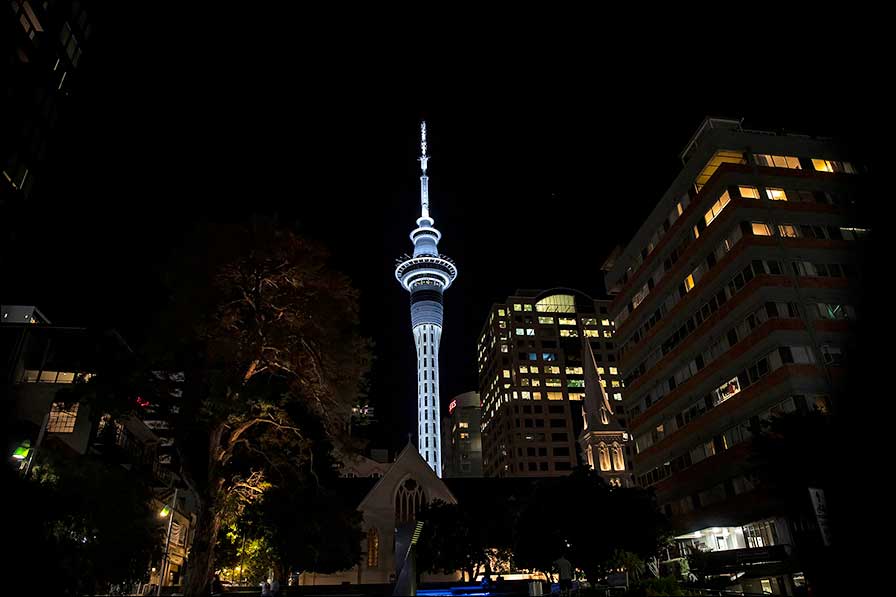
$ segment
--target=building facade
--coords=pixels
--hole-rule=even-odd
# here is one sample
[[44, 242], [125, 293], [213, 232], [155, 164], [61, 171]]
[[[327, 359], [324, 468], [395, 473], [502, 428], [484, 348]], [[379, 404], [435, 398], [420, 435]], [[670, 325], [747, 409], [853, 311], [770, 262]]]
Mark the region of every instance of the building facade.
[[86, 9], [92, 4], [88, 1], [56, 1], [14, 0], [5, 4], [2, 21], [4, 45], [8, 54], [4, 58], [9, 71], [7, 103], [0, 130], [0, 206], [28, 198], [40, 179], [60, 116], [67, 109], [68, 97], [78, 80], [77, 72], [83, 67], [82, 54], [90, 42], [93, 29], [93, 14]]
[[482, 398], [483, 471], [486, 476], [552, 476], [568, 474], [577, 464], [587, 464], [587, 459], [578, 452], [578, 439], [584, 428], [583, 407], [586, 385], [583, 339], [588, 343], [596, 359], [597, 373], [613, 407], [615, 422], [623, 430], [626, 426], [626, 418], [614, 410], [622, 400], [623, 383], [617, 367], [614, 325], [609, 316], [609, 301], [596, 300], [579, 291], [560, 288], [544, 291], [519, 291], [504, 302], [492, 306], [478, 341], [479, 393]]
[[418, 448], [424, 459], [440, 477], [442, 473], [439, 402], [439, 352], [443, 319], [443, 293], [456, 278], [458, 271], [452, 260], [439, 253], [438, 246], [441, 234], [434, 226], [434, 220], [430, 215], [429, 204], [427, 166], [429, 157], [427, 153], [426, 126], [425, 121], [421, 126], [421, 217], [416, 220], [417, 226], [409, 235], [414, 245], [413, 255], [405, 255], [398, 259], [395, 276], [404, 288], [410, 293], [412, 330], [415, 342], [417, 361], [417, 374]]
[[448, 416], [443, 419], [443, 445], [444, 477], [479, 477], [483, 476], [482, 467], [481, 412], [481, 404], [478, 392], [466, 392], [455, 397], [448, 405]]
[[754, 485], [748, 462], [750, 439], [774, 413], [836, 409], [836, 396], [845, 378], [843, 365], [850, 341], [850, 320], [857, 318], [855, 290], [862, 285], [857, 253], [869, 229], [854, 214], [862, 173], [847, 151], [828, 139], [745, 130], [738, 121], [707, 118], [681, 155], [684, 167], [626, 248], [607, 265], [606, 286], [614, 297], [610, 306], [625, 386], [624, 409], [635, 444], [634, 471], [638, 485], [654, 489], [660, 507], [683, 534], [679, 539], [702, 545], [703, 551], [736, 553], [738, 561], [749, 561], [751, 550], [761, 550], [763, 561], [779, 561], [778, 571], [742, 587], [782, 592], [794, 581], [794, 574], [783, 574], [794, 529]]

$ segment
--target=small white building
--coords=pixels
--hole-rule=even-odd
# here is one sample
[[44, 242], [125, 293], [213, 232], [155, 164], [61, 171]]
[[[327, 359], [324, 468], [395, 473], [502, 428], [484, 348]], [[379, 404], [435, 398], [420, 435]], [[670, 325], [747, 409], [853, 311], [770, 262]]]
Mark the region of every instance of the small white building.
[[[332, 574], [303, 573], [299, 578], [299, 585], [380, 584], [393, 582], [396, 565], [395, 550], [395, 532], [399, 525], [415, 520], [417, 512], [426, 504], [435, 500], [456, 504], [457, 500], [448, 488], [421, 456], [416, 447], [409, 443], [378, 479], [374, 476], [367, 478], [372, 486], [360, 501], [358, 509], [363, 515], [362, 530], [364, 534], [361, 561], [352, 569]], [[460, 579], [460, 573], [453, 575], [423, 575], [423, 581], [451, 581]], [[345, 479], [349, 482], [364, 481], [361, 479]]]

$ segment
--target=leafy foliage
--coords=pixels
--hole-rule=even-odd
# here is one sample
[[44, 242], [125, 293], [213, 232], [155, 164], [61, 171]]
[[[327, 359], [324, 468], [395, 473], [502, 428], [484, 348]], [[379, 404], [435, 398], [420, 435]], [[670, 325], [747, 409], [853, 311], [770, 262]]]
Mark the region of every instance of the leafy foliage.
[[45, 594], [72, 595], [104, 590], [111, 585], [143, 581], [150, 561], [158, 561], [164, 539], [164, 526], [151, 508], [151, 492], [140, 479], [116, 464], [109, 464], [90, 456], [73, 458], [56, 451], [50, 442], [44, 444], [28, 481], [15, 476], [4, 483], [18, 498], [15, 515], [8, 518], [6, 532], [17, 540], [16, 556], [9, 559], [17, 568], [5, 576], [9, 582], [7, 588], [15, 592], [16, 585], [33, 593], [35, 579], [40, 579], [40, 592]]
[[212, 225], [197, 231], [170, 269], [168, 306], [153, 327], [155, 333], [134, 361], [98, 375], [89, 390], [100, 411], [123, 416], [138, 409], [134, 397], [151, 404], [156, 413], [171, 418], [181, 476], [199, 501], [199, 515], [187, 570], [186, 595], [204, 594], [213, 570], [215, 544], [226, 516], [260, 499], [268, 485], [304, 467], [314, 471], [313, 440], [304, 424], [313, 418], [321, 422], [324, 437], [337, 438], [344, 433], [351, 409], [363, 392], [362, 381], [370, 360], [369, 342], [358, 334], [358, 296], [346, 277], [327, 268], [325, 251], [319, 246], [277, 226], [274, 222], [259, 220], [248, 226]]
[[606, 574], [609, 568], [619, 564], [619, 550], [643, 557], [654, 555], [667, 522], [657, 511], [650, 495], [641, 489], [609, 487], [595, 471], [581, 467], [568, 476], [542, 481], [536, 488], [534, 494], [520, 515], [514, 552], [519, 566], [549, 572], [555, 560], [564, 555], [592, 581]]

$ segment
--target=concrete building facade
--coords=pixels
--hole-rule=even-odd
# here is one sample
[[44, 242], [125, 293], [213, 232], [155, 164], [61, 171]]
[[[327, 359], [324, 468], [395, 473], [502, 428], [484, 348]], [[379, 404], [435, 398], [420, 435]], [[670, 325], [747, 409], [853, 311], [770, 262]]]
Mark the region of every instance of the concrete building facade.
[[606, 264], [606, 286], [614, 298], [610, 306], [626, 390], [623, 406], [634, 441], [633, 468], [638, 485], [654, 490], [660, 507], [683, 533], [679, 538], [717, 554], [719, 561], [736, 555], [739, 562], [748, 561], [754, 551], [764, 562], [777, 562], [777, 571], [743, 580], [743, 590], [791, 591], [800, 574], [789, 564], [795, 529], [754, 484], [749, 465], [750, 440], [763, 420], [789, 411], [832, 411], [844, 382], [851, 323], [858, 316], [855, 292], [863, 280], [857, 252], [870, 229], [854, 215], [862, 174], [848, 151], [831, 140], [743, 129], [739, 121], [707, 118], [682, 153], [683, 169], [624, 250]]
[[[609, 301], [596, 300], [577, 290], [559, 288], [543, 291], [519, 291], [502, 303], [493, 305], [480, 335], [478, 346], [479, 393], [482, 398], [483, 471], [486, 476], [554, 476], [568, 474], [577, 464], [587, 464], [587, 459], [580, 453], [578, 439], [584, 427], [583, 406], [586, 389], [585, 356], [583, 352], [583, 340], [588, 343], [595, 356], [600, 383], [604, 385], [611, 404], [622, 404], [623, 381], [617, 368], [614, 326], [608, 315]], [[618, 412], [613, 414], [620, 429], [626, 427], [626, 418]]]

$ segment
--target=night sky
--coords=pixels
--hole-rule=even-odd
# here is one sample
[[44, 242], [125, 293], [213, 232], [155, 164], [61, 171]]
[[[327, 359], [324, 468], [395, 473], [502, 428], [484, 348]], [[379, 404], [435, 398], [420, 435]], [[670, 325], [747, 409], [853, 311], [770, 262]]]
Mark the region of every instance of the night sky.
[[338, 43], [306, 43], [302, 28], [276, 27], [269, 36], [246, 35], [237, 17], [224, 28], [200, 21], [199, 16], [133, 14], [103, 14], [70, 108], [77, 117], [66, 121], [54, 150], [56, 178], [36, 199], [9, 267], [16, 284], [3, 293], [4, 301], [38, 305], [54, 323], [112, 326], [137, 345], [160, 299], [159, 270], [193, 224], [204, 219], [241, 219], [255, 212], [276, 214], [329, 246], [335, 266], [349, 275], [361, 292], [363, 327], [377, 344], [371, 398], [383, 423], [374, 434], [376, 445], [399, 447], [415, 425], [415, 368], [408, 296], [393, 277], [394, 259], [412, 248], [408, 235], [419, 214], [418, 122], [429, 121], [431, 211], [443, 238], [439, 248], [458, 263], [459, 277], [446, 294], [441, 366], [442, 411], [454, 395], [477, 388], [475, 344], [489, 306], [521, 288], [575, 287], [596, 296], [603, 295], [601, 264], [613, 247], [629, 239], [680, 169], [679, 153], [706, 114], [745, 118], [744, 126], [864, 139], [871, 136], [871, 119], [855, 92], [860, 74], [843, 68], [835, 85], [819, 85], [818, 72], [794, 68], [785, 79], [771, 71], [761, 84], [749, 68], [712, 76], [713, 66], [678, 56], [668, 65], [621, 67], [597, 47], [576, 57], [556, 56], [557, 68], [505, 50], [488, 57], [452, 52], [449, 60], [430, 49], [428, 66], [414, 59], [415, 46], [381, 56], [363, 46], [340, 53]]

